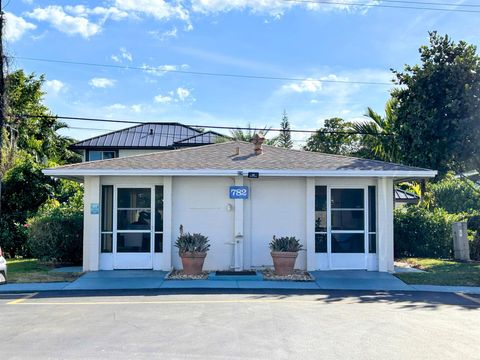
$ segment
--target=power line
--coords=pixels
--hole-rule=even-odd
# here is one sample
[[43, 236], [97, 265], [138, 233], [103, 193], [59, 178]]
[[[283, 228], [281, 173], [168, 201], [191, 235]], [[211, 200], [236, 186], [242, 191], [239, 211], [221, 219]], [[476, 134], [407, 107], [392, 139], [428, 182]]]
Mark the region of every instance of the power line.
[[[23, 114], [19, 115], [10, 115], [19, 118], [51, 118], [63, 120], [85, 121], [98, 122], [115, 123], [138, 124], [146, 124], [146, 122], [131, 120], [105, 119], [99, 118], [80, 117], [67, 116]], [[194, 128], [212, 129], [233, 130], [262, 131], [283, 132], [286, 130], [279, 128], [269, 128], [247, 127], [213, 125], [197, 125], [185, 124], [188, 126]], [[299, 129], [290, 129], [290, 133], [328, 133], [335, 134], [358, 135], [390, 136], [393, 134], [387, 133], [376, 133], [352, 131], [323, 131], [320, 129], [313, 130]], [[149, 131], [143, 131], [129, 130], [132, 132], [145, 133], [149, 134]], [[147, 122], [149, 123], [162, 124], [162, 122]], [[120, 131], [125, 129], [112, 130], [115, 131]], [[110, 131], [107, 129], [101, 129], [103, 130]]]
[[[285, 2], [306, 3], [320, 4], [333, 5], [339, 5], [357, 7], [364, 7], [368, 8], [375, 7], [387, 8], [402, 9], [407, 9], [439, 11], [451, 12], [474, 13], [480, 13], [480, 10], [456, 9], [441, 8], [429, 7], [408, 6], [394, 5], [378, 4], [360, 3], [349, 3], [333, 1], [311, 0], [281, 0]], [[447, 5], [437, 4], [435, 5], [442, 6], [456, 6], [458, 5], [451, 4]], [[395, 2], [400, 2], [399, 0]]]
[[145, 66], [140, 67], [136, 66], [128, 66], [111, 64], [107, 64], [84, 62], [64, 60], [16, 56], [11, 58], [22, 60], [41, 62], [61, 64], [86, 66], [93, 67], [99, 67], [129, 70], [151, 71], [165, 73], [175, 73], [192, 75], [207, 76], [250, 79], [269, 80], [294, 81], [308, 81], [326, 83], [340, 83], [349, 84], [372, 85], [387, 85], [391, 86], [395, 84], [391, 82], [359, 81], [335, 79], [309, 78], [284, 77], [265, 75], [236, 74], [232, 73], [225, 73], [207, 72], [183, 70], [166, 68], [161, 66], [157, 67]]

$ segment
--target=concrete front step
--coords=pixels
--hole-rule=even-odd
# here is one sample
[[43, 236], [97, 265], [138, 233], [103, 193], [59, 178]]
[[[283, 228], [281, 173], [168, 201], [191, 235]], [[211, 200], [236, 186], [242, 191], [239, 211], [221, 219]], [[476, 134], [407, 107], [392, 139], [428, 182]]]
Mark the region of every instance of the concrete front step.
[[217, 281], [261, 281], [263, 280], [263, 276], [261, 273], [257, 272], [253, 275], [217, 275], [216, 272], [211, 272], [208, 277], [208, 280]]

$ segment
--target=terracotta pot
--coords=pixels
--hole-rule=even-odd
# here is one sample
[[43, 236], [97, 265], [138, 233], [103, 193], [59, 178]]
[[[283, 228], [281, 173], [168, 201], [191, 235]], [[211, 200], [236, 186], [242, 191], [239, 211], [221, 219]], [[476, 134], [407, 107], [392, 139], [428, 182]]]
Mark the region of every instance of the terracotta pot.
[[271, 254], [273, 260], [275, 272], [276, 275], [288, 275], [293, 274], [295, 262], [299, 252], [280, 252], [272, 251]]
[[183, 270], [184, 274], [193, 275], [201, 274], [205, 258], [207, 254], [206, 252], [185, 252], [179, 254], [182, 260]]

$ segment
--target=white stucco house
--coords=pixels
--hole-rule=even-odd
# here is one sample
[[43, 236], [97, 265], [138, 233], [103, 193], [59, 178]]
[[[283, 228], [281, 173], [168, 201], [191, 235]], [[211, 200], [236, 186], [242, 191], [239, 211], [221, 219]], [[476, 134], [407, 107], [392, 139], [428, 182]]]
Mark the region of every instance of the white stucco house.
[[305, 250], [300, 253], [296, 264], [297, 268], [310, 270], [359, 269], [388, 272], [393, 270], [393, 233], [394, 183], [401, 180], [434, 177], [437, 171], [371, 160], [257, 145], [244, 142], [231, 141], [221, 143], [80, 163], [44, 170], [45, 175], [84, 182], [84, 242], [83, 267], [85, 271], [125, 269], [141, 269], [168, 270], [181, 267], [181, 262], [174, 244], [181, 224], [187, 232], [200, 232], [210, 239], [211, 247], [203, 267], [208, 270], [257, 269], [272, 266], [268, 245], [273, 236], [294, 236], [301, 240]]

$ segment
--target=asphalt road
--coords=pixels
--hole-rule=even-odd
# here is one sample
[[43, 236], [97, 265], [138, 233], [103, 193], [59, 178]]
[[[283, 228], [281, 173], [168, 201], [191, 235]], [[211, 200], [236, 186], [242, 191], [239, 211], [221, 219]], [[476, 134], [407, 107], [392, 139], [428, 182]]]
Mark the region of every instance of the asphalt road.
[[433, 293], [388, 293], [336, 291], [296, 294], [287, 292], [227, 293], [209, 293], [150, 291], [118, 292], [94, 292], [23, 294], [0, 294], [0, 359], [404, 359], [480, 359], [480, 297]]

